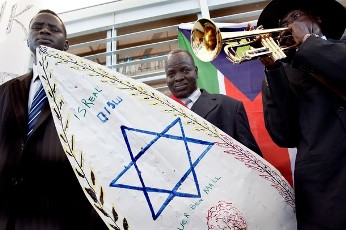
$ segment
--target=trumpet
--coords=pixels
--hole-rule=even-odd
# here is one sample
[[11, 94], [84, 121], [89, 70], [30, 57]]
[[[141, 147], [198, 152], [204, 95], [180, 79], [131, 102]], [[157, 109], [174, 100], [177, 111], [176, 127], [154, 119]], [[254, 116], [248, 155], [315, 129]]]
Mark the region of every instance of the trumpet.
[[[282, 35], [290, 31], [288, 28], [265, 29], [260, 29], [248, 31], [230, 32], [220, 32], [220, 30], [211, 19], [202, 18], [196, 21], [193, 27], [190, 40], [193, 52], [201, 61], [208, 62], [213, 61], [220, 53], [223, 46], [226, 58], [235, 64], [239, 64], [245, 61], [253, 60], [253, 59], [264, 56], [270, 56], [275, 61], [286, 58], [285, 51], [297, 47], [297, 44], [288, 45], [280, 45], [279, 41], [283, 38]], [[258, 37], [260, 37], [260, 42], [262, 47], [257, 48], [253, 47], [255, 43], [258, 44]], [[273, 37], [274, 33], [280, 35]]]

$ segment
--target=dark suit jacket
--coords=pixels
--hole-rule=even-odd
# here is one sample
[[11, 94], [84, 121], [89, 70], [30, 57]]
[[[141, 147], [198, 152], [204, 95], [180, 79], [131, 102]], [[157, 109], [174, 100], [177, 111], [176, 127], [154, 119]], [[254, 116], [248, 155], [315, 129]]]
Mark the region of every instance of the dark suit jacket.
[[191, 108], [192, 112], [193, 111], [220, 129], [244, 145], [258, 154], [262, 156], [260, 149], [257, 144], [251, 132], [246, 112], [242, 102], [221, 94], [210, 94], [205, 90], [201, 88], [201, 95]]
[[[294, 57], [292, 65], [288, 64], [278, 69], [266, 72], [266, 81], [263, 85], [263, 102], [266, 127], [271, 137], [281, 147], [297, 147], [297, 154], [295, 166], [295, 188], [298, 229], [346, 229], [346, 111], [346, 100], [342, 99], [346, 92], [346, 43], [333, 43], [316, 37], [310, 36], [299, 48]], [[337, 86], [332, 90], [332, 86]]]
[[26, 136], [28, 109], [28, 97], [30, 84], [32, 77], [32, 72], [0, 85], [0, 230], [6, 230], [17, 229], [37, 230], [42, 229], [46, 230], [69, 229], [108, 229], [86, 198], [59, 141], [50, 110], [48, 102], [43, 106], [42, 111], [31, 136], [26, 141]]

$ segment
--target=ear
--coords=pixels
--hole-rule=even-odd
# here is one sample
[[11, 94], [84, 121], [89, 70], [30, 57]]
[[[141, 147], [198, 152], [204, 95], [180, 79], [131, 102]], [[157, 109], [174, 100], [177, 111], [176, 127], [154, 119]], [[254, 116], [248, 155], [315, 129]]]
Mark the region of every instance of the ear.
[[67, 51], [69, 47], [69, 43], [67, 39], [65, 42], [64, 49], [63, 51]]
[[198, 68], [199, 67], [195, 66], [196, 76], [196, 80], [198, 77]]

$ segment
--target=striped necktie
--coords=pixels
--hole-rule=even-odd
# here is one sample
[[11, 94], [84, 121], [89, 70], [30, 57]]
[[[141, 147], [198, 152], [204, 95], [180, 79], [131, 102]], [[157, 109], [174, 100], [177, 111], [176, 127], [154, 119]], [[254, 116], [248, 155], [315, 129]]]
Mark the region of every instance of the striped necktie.
[[34, 97], [33, 100], [29, 113], [28, 120], [28, 127], [27, 138], [32, 134], [33, 128], [38, 118], [42, 108], [47, 99], [46, 94], [41, 83], [39, 88]]
[[190, 108], [189, 107], [189, 104], [193, 102], [190, 98], [187, 98], [186, 102], [185, 103], [186, 107]]

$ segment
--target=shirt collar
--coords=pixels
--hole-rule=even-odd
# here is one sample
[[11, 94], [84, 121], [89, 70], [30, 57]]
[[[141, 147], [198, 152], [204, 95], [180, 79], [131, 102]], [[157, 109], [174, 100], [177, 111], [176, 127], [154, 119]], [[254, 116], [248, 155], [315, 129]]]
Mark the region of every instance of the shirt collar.
[[37, 71], [37, 67], [34, 63], [32, 66], [33, 73], [33, 77], [32, 82], [34, 82], [40, 79], [39, 78]]
[[199, 88], [198, 87], [195, 91], [186, 98], [183, 98], [181, 99], [185, 104], [187, 100], [189, 99], [193, 102], [191, 103], [195, 103], [200, 96], [201, 94], [201, 92]]

